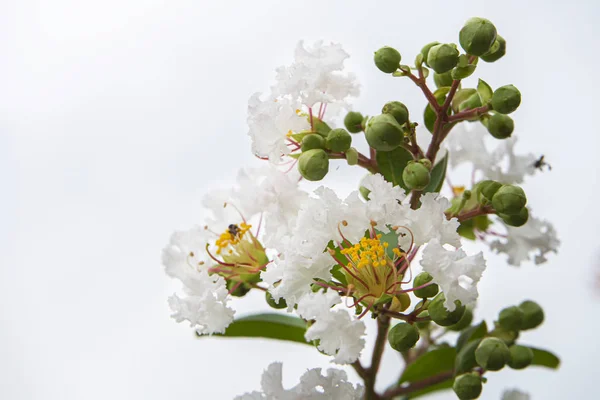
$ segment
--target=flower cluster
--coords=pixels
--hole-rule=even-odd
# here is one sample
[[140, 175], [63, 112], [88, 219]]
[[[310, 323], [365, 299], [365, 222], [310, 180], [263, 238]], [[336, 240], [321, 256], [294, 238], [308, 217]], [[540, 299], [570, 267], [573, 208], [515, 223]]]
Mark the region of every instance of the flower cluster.
[[[532, 349], [516, 343], [520, 332], [539, 327], [545, 317], [540, 306], [531, 300], [503, 309], [491, 330], [484, 322], [473, 324], [473, 309], [479, 297], [478, 284], [485, 274], [486, 262], [482, 251], [470, 255], [461, 247], [465, 239], [478, 241], [508, 256], [508, 264], [519, 265], [530, 260], [540, 265], [560, 245], [552, 225], [531, 215], [525, 192], [518, 184], [549, 165], [533, 154], [515, 155], [514, 121], [508, 116], [520, 106], [521, 94], [512, 84], [493, 89], [480, 79], [476, 89], [463, 87], [461, 81], [475, 71], [478, 61], [495, 62], [504, 56], [507, 44], [490, 21], [476, 17], [467, 22], [458, 36], [463, 55], [457, 45], [434, 42], [425, 46], [411, 66], [402, 64], [399, 51], [386, 46], [374, 53], [375, 66], [384, 73], [411, 79], [423, 92], [427, 100], [423, 124], [430, 132], [427, 149], [418, 144], [420, 131], [403, 102], [386, 102], [380, 114], [370, 117], [355, 111], [347, 111], [343, 128], [335, 128], [332, 119], [343, 109], [350, 110], [349, 99], [360, 93], [354, 75], [343, 70], [348, 55], [339, 44], [298, 45], [292, 65], [277, 68], [275, 82], [268, 94], [254, 94], [248, 103], [248, 122], [253, 154], [270, 163], [259, 169], [241, 169], [233, 189], [211, 191], [202, 201], [209, 214], [204, 223], [187, 231], [174, 233], [163, 253], [165, 272], [183, 284], [183, 292], [168, 299], [176, 322], [188, 321], [199, 334], [228, 334], [228, 326], [242, 323], [229, 304], [232, 296], [242, 297], [251, 290], [263, 291], [268, 304], [279, 311], [273, 314], [244, 317], [263, 322], [266, 337], [279, 337], [282, 324], [295, 333], [294, 340], [314, 346], [337, 364], [352, 364], [365, 386], [351, 384], [343, 371], [331, 369], [323, 376], [320, 369], [306, 371], [295, 388], [283, 388], [281, 363], [271, 364], [262, 376], [262, 391], [244, 394], [237, 399], [329, 399], [390, 398], [411, 393], [427, 385], [450, 380], [459, 399], [476, 399], [481, 393], [484, 373], [504, 368], [522, 369], [535, 362]], [[408, 381], [376, 395], [374, 383], [386, 341], [410, 363], [418, 363], [425, 354], [443, 350], [451, 345], [436, 341], [447, 331], [462, 332], [455, 346], [456, 367], [421, 381]], [[312, 191], [303, 190], [304, 181], [319, 181], [328, 176], [330, 160], [343, 160], [370, 172], [349, 195], [341, 199], [332, 188], [323, 185]], [[370, 368], [363, 367], [360, 360], [365, 344], [365, 315], [377, 320], [378, 332]], [[463, 186], [452, 186], [446, 197], [442, 193], [449, 168], [472, 164], [472, 182]], [[350, 145], [362, 133], [370, 149], [367, 156]], [[437, 90], [431, 91], [426, 81], [431, 68]], [[514, 391], [504, 394], [505, 399], [526, 396]], [[390, 330], [392, 320], [401, 320]]]

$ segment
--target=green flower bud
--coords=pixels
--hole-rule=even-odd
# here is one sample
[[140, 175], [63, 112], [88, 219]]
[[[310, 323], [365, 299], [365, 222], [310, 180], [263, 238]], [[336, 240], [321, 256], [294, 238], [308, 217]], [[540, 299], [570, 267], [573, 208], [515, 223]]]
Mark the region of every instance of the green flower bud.
[[516, 110], [519, 106], [521, 102], [521, 95], [519, 91], [515, 86], [511, 85], [505, 85], [495, 90], [492, 97], [491, 102], [492, 108], [499, 113], [504, 114], [509, 114]]
[[430, 173], [429, 169], [421, 163], [408, 161], [410, 162], [407, 165], [404, 169], [402, 175], [403, 180], [405, 184], [408, 189], [421, 190], [425, 188], [429, 184], [430, 180]]
[[344, 124], [347, 130], [351, 133], [358, 133], [362, 131], [363, 115], [359, 112], [349, 111], [344, 120]]
[[287, 307], [287, 304], [285, 300], [286, 299], [280, 298], [279, 301], [275, 301], [275, 300], [271, 294], [272, 293], [266, 292], [265, 299], [266, 297], [266, 302], [273, 308], [278, 309], [282, 309]]
[[491, 336], [497, 338], [501, 340], [508, 346], [509, 346], [515, 343], [519, 336], [519, 331], [507, 330], [503, 328], [497, 323], [495, 329], [488, 334]]
[[490, 50], [497, 36], [497, 32], [495, 27], [489, 20], [482, 18], [472, 18], [468, 20], [460, 31], [459, 36], [459, 41], [462, 48], [470, 55], [479, 56], [483, 55]]
[[341, 128], [337, 128], [331, 130], [328, 134], [326, 140], [326, 147], [330, 149], [335, 152], [344, 152], [348, 150], [351, 146], [352, 138], [350, 134], [345, 129]]
[[528, 300], [520, 304], [519, 307], [524, 313], [524, 315], [521, 327], [522, 330], [527, 330], [535, 328], [541, 324], [544, 320], [544, 313], [542, 308], [536, 303], [532, 301]]
[[391, 304], [389, 308], [391, 311], [397, 312], [401, 312], [406, 310], [410, 305], [411, 304], [411, 300], [410, 296], [406, 293], [401, 293], [392, 298], [392, 300]]
[[482, 381], [481, 376], [477, 373], [466, 373], [455, 378], [453, 385], [453, 389], [457, 396], [461, 400], [470, 400], [477, 399], [480, 395], [482, 391]]
[[346, 159], [349, 165], [353, 166], [358, 164], [358, 152], [354, 147], [350, 147], [345, 153]]
[[512, 185], [505, 185], [498, 189], [492, 198], [492, 204], [494, 208], [498, 213], [512, 215], [519, 214], [522, 208], [524, 208], [527, 202], [527, 199], [523, 189], [518, 186]]
[[455, 67], [451, 72], [451, 77], [454, 79], [461, 80], [459, 79], [464, 79], [472, 75], [476, 69], [476, 65], [472, 64], [471, 64], [461, 67]]
[[325, 140], [322, 135], [316, 134], [308, 134], [302, 138], [301, 144], [301, 148], [302, 152], [314, 149], [325, 149]]
[[435, 85], [439, 88], [442, 87], [449, 87], [452, 85], [453, 81], [452, 75], [452, 71], [447, 71], [447, 72], [440, 74], [434, 72], [433, 76]]
[[430, 172], [432, 168], [432, 164], [430, 160], [426, 158], [423, 158], [417, 161], [424, 166], [425, 166]]
[[517, 227], [523, 226], [528, 220], [529, 214], [527, 207], [523, 207], [518, 214], [511, 215], [503, 214], [498, 214], [499, 216], [507, 225]]
[[439, 293], [431, 302], [428, 308], [428, 311], [430, 316], [434, 322], [441, 326], [449, 326], [455, 324], [460, 321], [465, 311], [465, 306], [461, 305], [460, 301], [457, 300], [455, 301], [456, 307], [453, 312], [448, 311], [444, 305], [445, 299], [444, 293]]
[[501, 327], [507, 330], [514, 331], [519, 331], [521, 327], [524, 316], [524, 313], [519, 307], [513, 306], [502, 309], [499, 314], [499, 318], [498, 322]]
[[499, 35], [497, 35], [496, 39], [489, 51], [485, 54], [480, 57], [483, 60], [487, 62], [495, 62], [506, 54], [506, 40]]
[[446, 328], [453, 331], [461, 331], [466, 328], [470, 325], [473, 319], [473, 313], [470, 308], [466, 308], [464, 313], [461, 319], [455, 324], [448, 327]]
[[459, 53], [457, 49], [453, 46], [449, 44], [439, 44], [430, 48], [427, 58], [428, 65], [437, 73], [440, 74], [449, 71], [457, 65], [458, 61]]
[[[433, 298], [439, 291], [439, 286], [435, 283], [423, 288], [412, 291], [417, 297], [422, 298]], [[421, 286], [427, 283], [432, 281], [433, 277], [429, 273], [425, 272], [421, 272], [414, 278], [413, 283], [413, 288]]]
[[510, 354], [510, 359], [508, 362], [509, 367], [516, 369], [524, 369], [532, 363], [534, 355], [532, 350], [527, 347], [518, 345], [514, 345], [509, 348]]
[[510, 359], [510, 353], [508, 348], [502, 340], [494, 337], [488, 337], [483, 339], [475, 351], [475, 358], [479, 366], [487, 370], [493, 371], [497, 371], [503, 368]]
[[494, 138], [499, 139], [505, 139], [511, 136], [514, 129], [514, 122], [511, 117], [500, 113], [492, 114], [487, 123], [487, 128], [489, 132]]
[[382, 114], [389, 114], [393, 116], [400, 125], [401, 125], [409, 121], [409, 112], [406, 106], [402, 103], [398, 101], [392, 101], [385, 104], [382, 110]]
[[247, 285], [243, 283], [239, 285], [234, 289], [236, 290], [230, 291], [240, 282], [229, 280], [227, 282], [227, 290], [232, 292], [230, 294], [235, 297], [243, 297], [251, 290], [251, 286]]
[[452, 101], [452, 108], [454, 112], [458, 112], [459, 110], [460, 105], [468, 99], [478, 94], [476, 89], [472, 88], [466, 88], [464, 89], [459, 89], [456, 93]]
[[[482, 105], [481, 98], [477, 92], [473, 94], [465, 100], [458, 105], [458, 112], [479, 107], [483, 106]], [[479, 117], [475, 117], [476, 120]]]
[[482, 339], [474, 339], [476, 340], [467, 341], [460, 350], [457, 355], [455, 363], [456, 373], [461, 374], [470, 371], [478, 365], [475, 358], [475, 351]]
[[441, 43], [438, 42], [431, 42], [423, 47], [421, 51], [421, 54], [423, 58], [423, 62], [428, 65], [428, 55], [429, 51], [432, 47], [437, 45]]
[[374, 57], [375, 64], [379, 70], [385, 73], [392, 73], [396, 71], [400, 65], [401, 57], [400, 53], [395, 49], [391, 47], [386, 46], [381, 48], [375, 52]]
[[491, 200], [496, 192], [503, 186], [501, 183], [491, 180], [486, 180], [479, 183], [479, 188], [480, 192], [486, 199], [491, 201]]
[[401, 127], [395, 119], [394, 117], [389, 114], [382, 114], [372, 118], [368, 121], [365, 136], [369, 146], [379, 151], [389, 151], [393, 150], [402, 144], [404, 138], [404, 134]]
[[402, 322], [395, 325], [389, 332], [388, 337], [388, 341], [391, 347], [397, 351], [402, 352], [406, 351], [412, 348], [416, 344], [420, 337], [419, 333], [417, 328], [412, 325], [407, 323]]
[[298, 160], [298, 170], [304, 178], [310, 181], [318, 181], [324, 178], [328, 172], [329, 164], [328, 154], [323, 149], [313, 149], [302, 153]]

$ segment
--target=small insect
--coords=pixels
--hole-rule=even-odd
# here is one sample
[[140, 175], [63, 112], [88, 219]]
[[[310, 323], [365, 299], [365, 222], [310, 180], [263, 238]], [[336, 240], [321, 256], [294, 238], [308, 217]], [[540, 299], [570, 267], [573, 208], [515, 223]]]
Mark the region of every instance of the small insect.
[[240, 233], [240, 229], [238, 225], [234, 224], [230, 224], [228, 227], [228, 231], [234, 238], [237, 237]]
[[543, 170], [544, 165], [545, 166], [549, 169], [547, 170], [552, 170], [552, 169], [551, 165], [547, 163], [544, 159], [545, 155], [541, 155], [541, 157], [533, 163], [533, 167], [540, 170]]

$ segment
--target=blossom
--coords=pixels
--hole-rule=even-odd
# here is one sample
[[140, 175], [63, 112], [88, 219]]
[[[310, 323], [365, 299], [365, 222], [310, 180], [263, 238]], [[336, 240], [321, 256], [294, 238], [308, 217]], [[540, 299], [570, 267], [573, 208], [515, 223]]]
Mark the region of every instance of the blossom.
[[455, 218], [448, 220], [446, 217], [445, 212], [451, 205], [450, 201], [444, 197], [436, 193], [425, 193], [421, 198], [421, 207], [406, 214], [406, 221], [399, 221], [400, 225], [406, 225], [411, 230], [415, 244], [418, 246], [422, 245], [434, 239], [438, 240], [442, 244], [449, 244], [455, 247], [461, 247], [460, 237], [457, 231], [460, 222]]
[[529, 394], [520, 391], [515, 389], [510, 389], [512, 390], [505, 390], [502, 395], [502, 400], [529, 400], [530, 398]]
[[560, 242], [557, 237], [554, 227], [548, 222], [534, 217], [530, 215], [526, 224], [520, 227], [513, 227], [506, 225], [506, 238], [498, 239], [491, 243], [490, 247], [499, 253], [506, 253], [508, 256], [508, 264], [518, 266], [524, 261], [530, 260], [533, 252], [534, 253], [533, 260], [536, 265], [541, 264], [547, 261], [546, 255], [550, 252], [556, 253]]
[[237, 397], [233, 400], [357, 400], [362, 399], [364, 392], [364, 388], [360, 385], [355, 386], [351, 383], [347, 381], [347, 375], [344, 371], [336, 369], [328, 369], [326, 375], [322, 375], [322, 369], [318, 368], [307, 370], [302, 376], [299, 383], [291, 389], [284, 389], [282, 381], [282, 363], [275, 362], [269, 365], [263, 373], [261, 381], [262, 392], [254, 391]]
[[427, 246], [423, 252], [423, 256], [421, 262], [424, 271], [428, 272], [433, 278], [433, 282], [437, 283], [441, 288], [445, 295], [445, 306], [450, 312], [455, 309], [455, 301], [458, 300], [464, 305], [472, 304], [478, 297], [477, 284], [481, 278], [482, 274], [486, 267], [486, 263], [482, 252], [472, 256], [467, 256], [465, 252], [461, 249], [451, 251], [444, 248], [437, 239], [433, 239]]
[[391, 221], [400, 221], [405, 217], [408, 211], [408, 207], [399, 207], [399, 205], [406, 197], [404, 190], [399, 186], [395, 186], [390, 182], [386, 181], [381, 174], [372, 174], [365, 177], [361, 183], [361, 185], [370, 191], [369, 196], [369, 200], [366, 204], [366, 213], [368, 218], [372, 221], [376, 222], [380, 229], [385, 229], [385, 223]]

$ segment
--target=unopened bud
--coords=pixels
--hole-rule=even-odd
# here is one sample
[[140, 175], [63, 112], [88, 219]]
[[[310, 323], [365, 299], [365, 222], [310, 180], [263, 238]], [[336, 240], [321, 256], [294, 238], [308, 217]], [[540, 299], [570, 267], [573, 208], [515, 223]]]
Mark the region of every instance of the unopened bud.
[[523, 330], [527, 330], [535, 328], [541, 324], [544, 320], [544, 313], [542, 308], [536, 303], [532, 301], [528, 300], [520, 304], [519, 307], [524, 313], [523, 321], [521, 328]]
[[461, 319], [455, 324], [447, 327], [447, 329], [454, 331], [461, 331], [466, 328], [470, 325], [473, 319], [473, 313], [470, 308], [466, 308], [464, 313]]
[[404, 138], [404, 134], [401, 127], [393, 116], [389, 114], [381, 114], [370, 119], [367, 125], [365, 136], [369, 146], [378, 151], [389, 151], [393, 150], [402, 144]]
[[432, 164], [430, 160], [426, 158], [421, 158], [423, 159], [418, 160], [418, 162], [427, 168], [427, 169], [431, 171], [432, 167]]
[[441, 43], [438, 42], [431, 42], [424, 46], [421, 51], [421, 54], [423, 58], [423, 62], [428, 65], [428, 55], [429, 51], [432, 47], [437, 45]]
[[251, 286], [248, 285], [244, 283], [240, 284], [239, 283], [238, 281], [228, 280], [226, 285], [228, 290], [232, 296], [237, 297], [243, 297], [251, 290]]
[[527, 347], [518, 345], [514, 345], [509, 348], [510, 354], [510, 359], [508, 362], [509, 367], [516, 369], [524, 369], [532, 363], [534, 355], [532, 350]]
[[409, 121], [409, 112], [406, 106], [402, 103], [398, 101], [392, 101], [385, 104], [382, 110], [382, 114], [389, 114], [393, 116], [400, 125], [401, 125]]
[[329, 161], [327, 153], [321, 149], [313, 149], [302, 153], [299, 158], [298, 163], [298, 170], [304, 178], [310, 181], [318, 181], [322, 179], [327, 175], [329, 166]]
[[519, 90], [515, 86], [511, 85], [505, 85], [495, 90], [492, 96], [491, 103], [493, 109], [499, 113], [504, 114], [509, 114], [516, 110], [519, 106], [521, 102], [521, 95]]
[[489, 132], [494, 138], [499, 139], [505, 139], [511, 136], [513, 132], [514, 128], [514, 122], [510, 116], [498, 113], [494, 113], [488, 120], [487, 124], [487, 128]]
[[395, 49], [391, 47], [385, 46], [376, 51], [374, 55], [374, 61], [378, 69], [385, 73], [392, 73], [396, 71], [400, 65], [401, 57], [400, 53]]
[[429, 184], [430, 180], [430, 172], [428, 168], [419, 162], [410, 161], [404, 169], [402, 175], [403, 180], [405, 184], [408, 189], [421, 190], [425, 188]]
[[411, 300], [410, 296], [406, 293], [401, 293], [392, 298], [392, 301], [390, 307], [389, 306], [390, 311], [399, 312], [405, 311], [410, 305], [411, 304]]
[[434, 72], [433, 76], [435, 85], [439, 88], [442, 87], [449, 87], [452, 85], [453, 81], [452, 75], [452, 71], [447, 71], [447, 72], [440, 74]]
[[456, 66], [458, 62], [459, 54], [458, 50], [453, 46], [449, 44], [439, 44], [430, 48], [427, 59], [428, 64], [436, 73], [440, 74], [449, 71]]
[[491, 200], [496, 192], [503, 186], [501, 183], [491, 180], [486, 180], [479, 183], [479, 188], [482, 195], [487, 199], [491, 201]]
[[388, 341], [391, 347], [397, 351], [402, 352], [406, 351], [412, 348], [416, 344], [420, 337], [419, 333], [417, 328], [410, 324], [402, 322], [395, 325], [389, 332], [388, 337]]
[[[434, 283], [430, 285], [423, 288], [414, 290], [413, 292], [417, 297], [422, 298], [433, 298], [439, 291], [439, 286]], [[413, 283], [413, 288], [421, 286], [426, 284], [432, 281], [433, 277], [429, 273], [425, 272], [421, 272], [414, 278]]]
[[357, 133], [362, 131], [363, 115], [359, 112], [351, 111], [344, 117], [344, 124], [347, 130], [351, 133]]
[[460, 400], [470, 400], [477, 399], [480, 395], [482, 391], [482, 381], [481, 376], [477, 373], [466, 373], [455, 378], [453, 385], [453, 389], [455, 393]]
[[447, 310], [444, 304], [446, 299], [444, 293], [439, 293], [432, 301], [428, 307], [428, 311], [431, 318], [435, 323], [441, 326], [449, 326], [455, 324], [460, 321], [465, 311], [465, 307], [457, 299], [455, 302], [456, 308], [452, 311]]
[[480, 56], [488, 52], [491, 48], [497, 36], [497, 32], [495, 26], [487, 19], [475, 17], [468, 20], [460, 31], [459, 36], [459, 41], [461, 46], [469, 55]]
[[519, 307], [513, 306], [503, 309], [499, 314], [499, 318], [498, 322], [501, 327], [507, 330], [514, 331], [520, 331], [524, 316], [524, 313]]
[[502, 219], [505, 224], [510, 226], [517, 227], [523, 226], [528, 221], [529, 213], [527, 207], [523, 207], [519, 213], [514, 215], [500, 214], [497, 215]]
[[328, 134], [326, 140], [326, 147], [335, 152], [344, 152], [348, 150], [351, 146], [352, 138], [350, 134], [345, 129], [341, 128], [337, 128], [331, 130]]
[[492, 196], [492, 204], [494, 208], [498, 213], [512, 215], [519, 214], [526, 204], [527, 200], [525, 193], [521, 187], [513, 185], [504, 185]]
[[480, 57], [483, 60], [487, 62], [495, 62], [506, 54], [506, 40], [499, 35], [497, 35], [496, 39], [489, 51], [485, 54]]
[[322, 135], [316, 134], [308, 134], [302, 138], [301, 145], [301, 149], [303, 152], [314, 149], [325, 149], [325, 140]]
[[492, 371], [497, 371], [503, 368], [510, 359], [510, 352], [504, 341], [494, 337], [489, 337], [484, 339], [483, 339], [475, 351], [475, 358], [480, 367]]

